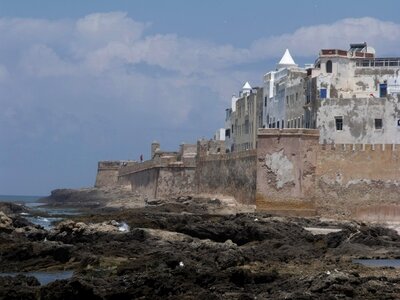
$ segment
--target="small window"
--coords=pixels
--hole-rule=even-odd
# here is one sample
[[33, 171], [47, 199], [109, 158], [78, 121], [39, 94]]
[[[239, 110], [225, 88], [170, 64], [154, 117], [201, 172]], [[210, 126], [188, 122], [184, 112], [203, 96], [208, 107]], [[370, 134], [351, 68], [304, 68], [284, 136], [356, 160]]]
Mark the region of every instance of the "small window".
[[277, 121], [277, 128], [280, 128], [280, 121]]
[[383, 125], [382, 119], [375, 119], [375, 129], [382, 129]]
[[320, 91], [320, 98], [323, 99], [327, 98], [327, 89], [325, 88], [321, 88]]
[[388, 84], [384, 83], [379, 85], [380, 93], [380, 97], [386, 97], [387, 95], [387, 85]]
[[264, 105], [266, 108], [267, 104], [267, 95], [264, 99]]
[[340, 117], [335, 117], [336, 130], [338, 131], [342, 131], [343, 129], [343, 117], [339, 116]]
[[330, 60], [329, 59], [326, 63], [326, 73], [332, 73], [332, 61]]

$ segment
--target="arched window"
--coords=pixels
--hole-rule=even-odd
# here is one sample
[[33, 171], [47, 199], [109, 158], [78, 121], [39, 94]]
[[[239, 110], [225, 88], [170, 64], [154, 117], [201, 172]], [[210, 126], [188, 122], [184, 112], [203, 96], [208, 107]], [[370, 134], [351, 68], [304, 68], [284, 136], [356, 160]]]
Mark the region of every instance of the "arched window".
[[330, 60], [329, 59], [326, 63], [326, 72], [328, 73], [332, 73], [332, 61]]

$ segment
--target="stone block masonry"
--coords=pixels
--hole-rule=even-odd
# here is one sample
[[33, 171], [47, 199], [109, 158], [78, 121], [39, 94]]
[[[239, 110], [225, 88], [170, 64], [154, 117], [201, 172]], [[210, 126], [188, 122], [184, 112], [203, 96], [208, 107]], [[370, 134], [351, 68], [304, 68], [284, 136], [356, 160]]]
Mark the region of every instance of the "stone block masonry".
[[289, 212], [293, 214], [306, 215], [314, 215], [316, 211], [314, 194], [315, 180], [315, 172], [317, 161], [318, 140], [319, 138], [318, 130], [306, 129], [259, 129], [258, 134], [257, 161], [257, 174], [256, 201], [257, 209], [270, 211]]
[[326, 215], [332, 214], [363, 219], [373, 220], [400, 221], [400, 214], [396, 216], [389, 211], [400, 211], [400, 145], [390, 144], [338, 144], [336, 145], [320, 145], [316, 173], [317, 177], [315, 195], [320, 213]]
[[205, 141], [198, 141], [196, 156], [193, 144], [178, 153], [156, 151], [154, 159], [142, 163], [100, 162], [95, 186], [121, 185], [131, 188], [149, 199], [160, 198], [168, 199], [174, 197], [201, 194], [233, 196], [240, 203], [254, 205], [260, 210], [280, 214], [308, 216], [314, 215], [349, 218], [372, 221], [400, 221], [400, 194], [400, 145], [394, 144], [319, 144], [319, 131], [314, 129], [259, 129], [257, 146], [256, 150], [228, 153], [221, 153], [219, 142]]
[[241, 203], [251, 205], [255, 205], [256, 177], [256, 150], [251, 150], [249, 151], [228, 153], [226, 154], [218, 154], [202, 156], [199, 156], [197, 160], [196, 175], [196, 189], [198, 193], [213, 194], [232, 196]]

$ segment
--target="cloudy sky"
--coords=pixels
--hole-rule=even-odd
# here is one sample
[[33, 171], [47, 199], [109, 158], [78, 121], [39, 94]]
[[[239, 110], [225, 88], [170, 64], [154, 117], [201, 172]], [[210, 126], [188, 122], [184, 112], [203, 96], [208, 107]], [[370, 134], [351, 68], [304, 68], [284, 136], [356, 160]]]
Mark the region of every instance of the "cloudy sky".
[[198, 1], [176, 0], [99, 0], [93, 1], [71, 0], [0, 0], [0, 194], [47, 195], [51, 189], [62, 187], [74, 188], [93, 185], [98, 160], [138, 159], [141, 153], [149, 159], [150, 142], [157, 139], [165, 150], [175, 150], [181, 142], [195, 142], [197, 138], [211, 137], [216, 129], [223, 126], [225, 108], [229, 105], [231, 95], [237, 92], [246, 80], [256, 87], [262, 84], [262, 75], [273, 68], [287, 47], [298, 64], [313, 63], [320, 48], [347, 48], [350, 42], [367, 42], [377, 50], [378, 56], [400, 56], [400, 2], [396, 0], [380, 2], [365, 0], [361, 4], [357, 1], [264, 1], [206, 0]]

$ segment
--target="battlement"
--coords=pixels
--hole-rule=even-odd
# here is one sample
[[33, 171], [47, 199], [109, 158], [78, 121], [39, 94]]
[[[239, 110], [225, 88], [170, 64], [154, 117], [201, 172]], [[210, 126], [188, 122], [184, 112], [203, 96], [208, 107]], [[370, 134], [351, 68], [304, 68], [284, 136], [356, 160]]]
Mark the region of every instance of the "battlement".
[[317, 129], [306, 129], [302, 128], [298, 129], [275, 129], [265, 128], [261, 128], [259, 129], [258, 130], [258, 136], [259, 138], [266, 137], [272, 137], [276, 136], [279, 137], [283, 137], [287, 136], [289, 137], [298, 136], [302, 136], [319, 137], [319, 130]]
[[375, 151], [376, 152], [380, 151], [393, 152], [400, 153], [400, 144], [320, 144], [319, 150], [324, 151], [348, 152], [371, 152]]
[[198, 157], [198, 161], [209, 161], [222, 160], [220, 161], [228, 160], [239, 159], [254, 156], [256, 156], [258, 150], [254, 149], [253, 150], [249, 150], [243, 151], [224, 153], [216, 154], [207, 154], [204, 156], [200, 156]]

